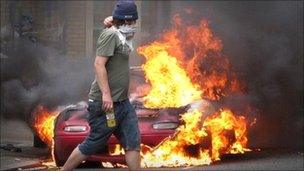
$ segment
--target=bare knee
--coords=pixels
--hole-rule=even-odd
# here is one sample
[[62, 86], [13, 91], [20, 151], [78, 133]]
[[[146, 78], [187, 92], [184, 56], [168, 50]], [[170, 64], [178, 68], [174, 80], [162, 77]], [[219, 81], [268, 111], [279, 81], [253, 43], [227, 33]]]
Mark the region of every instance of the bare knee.
[[78, 148], [77, 146], [73, 151], [64, 165], [60, 170], [63, 171], [70, 171], [77, 167], [79, 164], [87, 158], [87, 156], [81, 153], [81, 152]]
[[135, 150], [133, 151], [126, 151], [125, 158], [126, 156], [126, 161], [128, 165], [129, 170], [134, 171], [139, 171], [140, 169], [140, 155], [139, 151], [135, 151]]

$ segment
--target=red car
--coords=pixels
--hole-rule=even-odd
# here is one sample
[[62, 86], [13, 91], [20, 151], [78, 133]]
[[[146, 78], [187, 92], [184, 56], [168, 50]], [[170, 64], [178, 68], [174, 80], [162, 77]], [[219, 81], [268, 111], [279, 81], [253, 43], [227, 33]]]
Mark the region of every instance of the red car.
[[[79, 103], [81, 104], [70, 106], [68, 107], [59, 114], [55, 122], [54, 137], [54, 155], [57, 166], [62, 166], [65, 162], [75, 147], [82, 142], [89, 133], [90, 132], [90, 128], [86, 119], [88, 117], [87, 104], [85, 103]], [[163, 139], [171, 135], [175, 132], [175, 128], [179, 125], [179, 114], [185, 112], [186, 108], [172, 109], [147, 109], [142, 106], [142, 104], [135, 100], [131, 100], [131, 102], [134, 107], [139, 118], [139, 128], [140, 130], [142, 143], [151, 147], [158, 145]], [[123, 154], [117, 155], [113, 155], [114, 148], [118, 146], [119, 142], [113, 134], [109, 140], [105, 148], [97, 154], [89, 157], [87, 161], [107, 162], [116, 163], [125, 163], [125, 159]]]
[[[84, 103], [68, 107], [59, 114], [55, 122], [54, 137], [54, 155], [57, 166], [62, 166], [65, 162], [75, 147], [84, 140], [87, 135], [89, 134], [90, 128], [86, 119], [88, 115], [87, 107], [85, 103]], [[146, 109], [142, 109], [133, 103], [137, 114], [139, 118], [139, 128], [140, 130], [142, 143], [151, 147], [158, 145], [163, 139], [173, 134], [175, 129], [179, 125], [178, 114], [182, 112], [183, 109], [175, 110], [177, 109], [166, 109], [158, 110]], [[113, 134], [109, 140], [105, 148], [96, 155], [90, 156], [87, 161], [92, 161], [118, 163], [125, 163], [124, 155], [113, 155], [115, 147], [120, 143]]]

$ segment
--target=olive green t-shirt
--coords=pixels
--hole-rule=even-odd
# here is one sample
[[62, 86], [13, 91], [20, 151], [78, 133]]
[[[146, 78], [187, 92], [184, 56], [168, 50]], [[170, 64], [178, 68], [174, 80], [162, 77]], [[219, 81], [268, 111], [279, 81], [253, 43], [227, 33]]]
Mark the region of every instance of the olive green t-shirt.
[[[129, 55], [131, 50], [127, 44], [123, 45], [120, 39], [119, 39], [117, 30], [113, 27], [106, 29], [100, 34], [97, 43], [96, 56], [108, 57], [109, 58], [106, 64], [106, 68], [107, 72], [109, 85], [113, 102], [123, 101], [128, 98], [129, 82]], [[91, 88], [89, 94], [89, 99], [101, 101], [102, 99], [102, 93], [100, 89], [95, 76], [95, 79], [91, 85]]]

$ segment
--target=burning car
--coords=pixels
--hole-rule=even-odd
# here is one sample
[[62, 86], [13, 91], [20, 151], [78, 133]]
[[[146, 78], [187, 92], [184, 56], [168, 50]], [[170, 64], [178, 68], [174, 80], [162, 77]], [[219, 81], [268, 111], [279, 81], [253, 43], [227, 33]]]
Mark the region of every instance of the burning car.
[[[130, 101], [134, 108], [139, 119], [139, 127], [143, 146], [144, 145], [143, 149], [156, 146], [166, 138], [172, 135], [177, 127], [179, 126], [179, 114], [185, 113], [189, 106], [185, 106], [177, 108], [147, 108], [143, 106], [141, 95], [137, 90], [141, 88], [140, 93], [143, 89], [147, 89], [146, 85], [144, 85], [142, 71], [139, 67], [131, 67], [131, 92]], [[83, 141], [90, 131], [89, 125], [87, 121], [88, 114], [86, 102], [80, 102], [79, 104], [68, 106], [60, 112], [54, 121], [54, 132], [53, 136], [54, 144], [54, 158], [57, 166], [62, 166], [65, 162], [75, 147]], [[112, 135], [104, 149], [97, 154], [89, 157], [87, 161], [91, 162], [98, 162], [125, 163], [124, 152], [118, 141], [114, 135]], [[141, 83], [141, 87], [137, 85]]]
[[[57, 166], [62, 166], [65, 162], [73, 150], [78, 144], [82, 142], [89, 133], [90, 129], [89, 125], [86, 119], [88, 117], [87, 104], [83, 102], [76, 105], [69, 106], [60, 113], [57, 117], [54, 123], [55, 124], [54, 133], [54, 156]], [[135, 102], [137, 101], [131, 101], [134, 107], [139, 118], [139, 127], [141, 134], [142, 143], [151, 147], [158, 145], [162, 140], [176, 132], [174, 131], [178, 126], [178, 114], [183, 112], [186, 108], [181, 108], [172, 112], [172, 109], [158, 109], [160, 110], [152, 109], [147, 109], [142, 107]], [[88, 161], [106, 162], [117, 163], [125, 163], [124, 158], [124, 152], [115, 136], [112, 135], [110, 138], [106, 147], [97, 154], [89, 157]]]
[[[141, 167], [171, 167], [205, 165], [220, 160], [221, 155], [243, 153], [251, 150], [246, 148], [248, 141], [247, 136], [248, 122], [244, 116], [245, 111], [236, 111], [228, 105], [221, 103], [222, 99], [231, 95], [243, 93], [243, 85], [237, 78], [235, 73], [231, 71], [228, 59], [221, 54], [222, 48], [221, 40], [212, 34], [207, 21], [202, 20], [198, 26], [190, 26], [184, 29], [179, 17], [175, 15], [174, 20], [175, 24], [174, 28], [164, 33], [162, 38], [137, 49], [138, 53], [145, 57], [145, 62], [141, 67], [133, 68], [133, 71], [140, 71], [142, 67], [144, 73], [136, 72], [131, 75], [130, 99], [138, 115], [142, 141], [141, 158]], [[54, 147], [54, 157], [58, 166], [62, 165], [75, 147], [83, 140], [90, 130], [86, 118], [88, 113], [86, 109], [86, 103], [70, 106], [59, 112], [49, 112], [44, 115], [42, 110], [37, 110], [38, 116], [35, 125], [37, 132], [44, 142]], [[124, 163], [124, 152], [115, 137], [111, 137], [105, 148], [96, 155], [90, 156], [89, 161], [109, 161], [113, 163]]]

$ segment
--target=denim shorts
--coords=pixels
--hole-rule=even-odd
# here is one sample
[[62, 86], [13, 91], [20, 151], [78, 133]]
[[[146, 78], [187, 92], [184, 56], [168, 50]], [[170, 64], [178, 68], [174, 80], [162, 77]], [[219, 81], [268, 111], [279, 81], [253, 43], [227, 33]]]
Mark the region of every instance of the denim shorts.
[[82, 143], [78, 145], [80, 152], [85, 155], [90, 155], [95, 154], [102, 150], [107, 144], [107, 141], [113, 133], [119, 141], [121, 145], [126, 151], [130, 150], [140, 151], [140, 134], [138, 124], [138, 119], [134, 109], [129, 100], [128, 99], [121, 102], [114, 102], [114, 110], [115, 114], [116, 126], [112, 127], [108, 127], [105, 113], [102, 109], [101, 102], [97, 101], [92, 101], [94, 102], [89, 101], [88, 105], [88, 109], [89, 113], [88, 122], [90, 126], [90, 133]]

